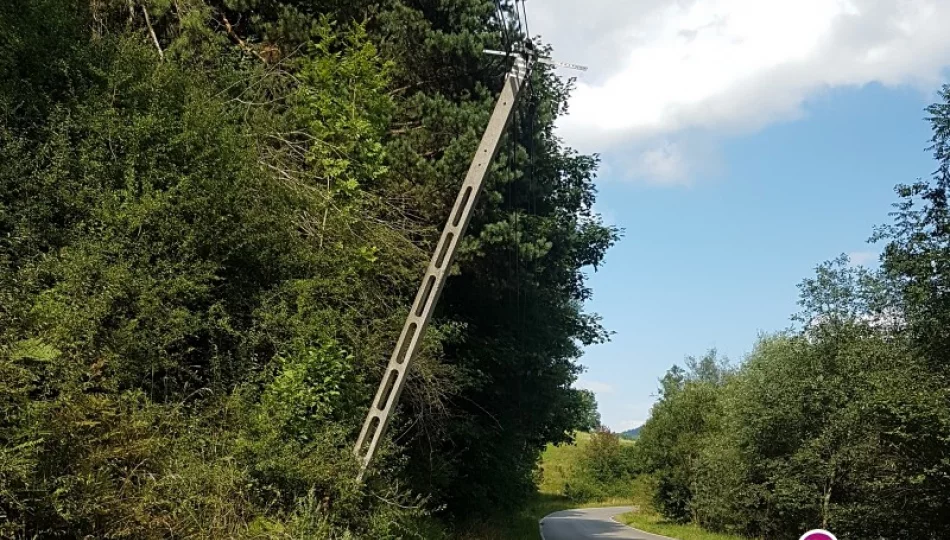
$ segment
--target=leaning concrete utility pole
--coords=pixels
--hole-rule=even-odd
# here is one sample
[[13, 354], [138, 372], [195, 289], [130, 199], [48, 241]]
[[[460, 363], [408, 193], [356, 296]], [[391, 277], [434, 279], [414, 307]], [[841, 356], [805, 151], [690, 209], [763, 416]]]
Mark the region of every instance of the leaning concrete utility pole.
[[363, 477], [379, 446], [404, 386], [407, 373], [420, 346], [424, 333], [441, 293], [457, 251], [458, 244], [468, 225], [490, 164], [497, 153], [502, 136], [510, 120], [520, 92], [527, 81], [532, 63], [536, 61], [578, 69], [587, 69], [580, 66], [556, 63], [527, 54], [513, 54], [497, 51], [484, 51], [489, 54], [512, 57], [514, 61], [467, 174], [445, 226], [397, 343], [354, 448], [354, 452], [360, 463], [359, 480]]

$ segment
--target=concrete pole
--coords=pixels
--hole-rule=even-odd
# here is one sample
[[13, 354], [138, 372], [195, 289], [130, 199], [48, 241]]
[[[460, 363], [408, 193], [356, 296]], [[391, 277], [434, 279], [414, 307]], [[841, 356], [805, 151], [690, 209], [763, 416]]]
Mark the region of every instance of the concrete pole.
[[404, 386], [407, 373], [417, 352], [426, 328], [439, 298], [457, 251], [458, 244], [468, 225], [490, 164], [497, 153], [502, 136], [511, 118], [518, 96], [526, 81], [530, 66], [522, 56], [515, 56], [513, 66], [507, 76], [503, 88], [448, 219], [413, 304], [354, 448], [354, 452], [360, 463], [359, 480], [363, 477], [379, 446]]

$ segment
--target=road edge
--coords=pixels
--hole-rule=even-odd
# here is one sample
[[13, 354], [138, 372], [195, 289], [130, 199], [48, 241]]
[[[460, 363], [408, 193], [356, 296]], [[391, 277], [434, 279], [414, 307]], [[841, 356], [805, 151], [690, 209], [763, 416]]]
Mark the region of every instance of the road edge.
[[[650, 535], [658, 536], [670, 540], [679, 540], [673, 538], [637, 529], [617, 520], [616, 517], [623, 514], [624, 512], [610, 517], [610, 520], [618, 524], [638, 532]], [[564, 511], [587, 509], [583, 507], [554, 511], [538, 519], [539, 535], [541, 540], [546, 540], [543, 530], [543, 523], [545, 518], [556, 513]], [[632, 512], [636, 512], [638, 507], [634, 506]], [[592, 508], [610, 508], [609, 507], [589, 507]]]
[[[674, 538], [663, 535], [657, 533], [653, 533], [636, 528], [633, 527], [625, 523], [616, 520], [616, 516], [612, 516], [610, 519], [615, 522], [619, 524], [634, 530], [635, 531], [649, 535], [657, 536], [669, 540], [679, 540]], [[542, 536], [542, 540], [544, 540], [543, 535]], [[618, 516], [621, 515], [623, 514], [618, 514]]]
[[[663, 535], [642, 530], [631, 526], [625, 523], [618, 521], [616, 517], [624, 514], [622, 513], [610, 517], [610, 520], [618, 524], [631, 529], [637, 532], [662, 538], [669, 540], [679, 540], [674, 538]], [[545, 517], [561, 511], [555, 511], [539, 519], [538, 524], [539, 535], [541, 540], [546, 540], [543, 530], [543, 524]], [[633, 512], [636, 512], [636, 506], [634, 508]]]

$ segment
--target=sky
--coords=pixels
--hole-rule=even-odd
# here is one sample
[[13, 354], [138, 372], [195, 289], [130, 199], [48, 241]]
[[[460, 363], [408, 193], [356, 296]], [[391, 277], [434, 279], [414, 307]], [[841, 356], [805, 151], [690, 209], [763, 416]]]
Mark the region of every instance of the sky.
[[812, 275], [817, 263], [848, 253], [853, 264], [875, 265], [882, 246], [867, 243], [875, 226], [888, 222], [895, 186], [929, 176], [935, 165], [926, 149], [930, 133], [925, 111], [950, 73], [950, 0], [529, 0], [527, 4], [529, 31], [554, 47], [554, 59], [589, 66], [588, 72], [559, 71], [562, 76], [578, 78], [567, 116], [558, 121], [558, 133], [572, 148], [602, 156], [596, 208], [607, 222], [624, 229], [624, 237], [608, 254], [605, 265], [588, 276], [595, 295], [588, 305], [614, 334], [610, 343], [588, 347], [581, 362], [588, 368], [575, 385], [596, 392], [603, 423], [618, 432], [643, 424], [655, 399], [658, 381], [671, 366], [712, 349], [740, 363], [761, 334], [786, 329], [798, 307], [798, 282]]

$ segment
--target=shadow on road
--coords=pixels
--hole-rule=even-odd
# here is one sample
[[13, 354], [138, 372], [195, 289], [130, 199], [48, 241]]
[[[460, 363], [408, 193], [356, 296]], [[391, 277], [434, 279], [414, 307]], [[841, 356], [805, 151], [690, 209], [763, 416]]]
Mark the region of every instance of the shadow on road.
[[615, 521], [613, 517], [633, 510], [633, 507], [610, 507], [564, 510], [547, 515], [540, 522], [541, 534], [545, 540], [623, 539], [628, 540], [670, 540], [665, 537], [648, 533], [634, 529]]

